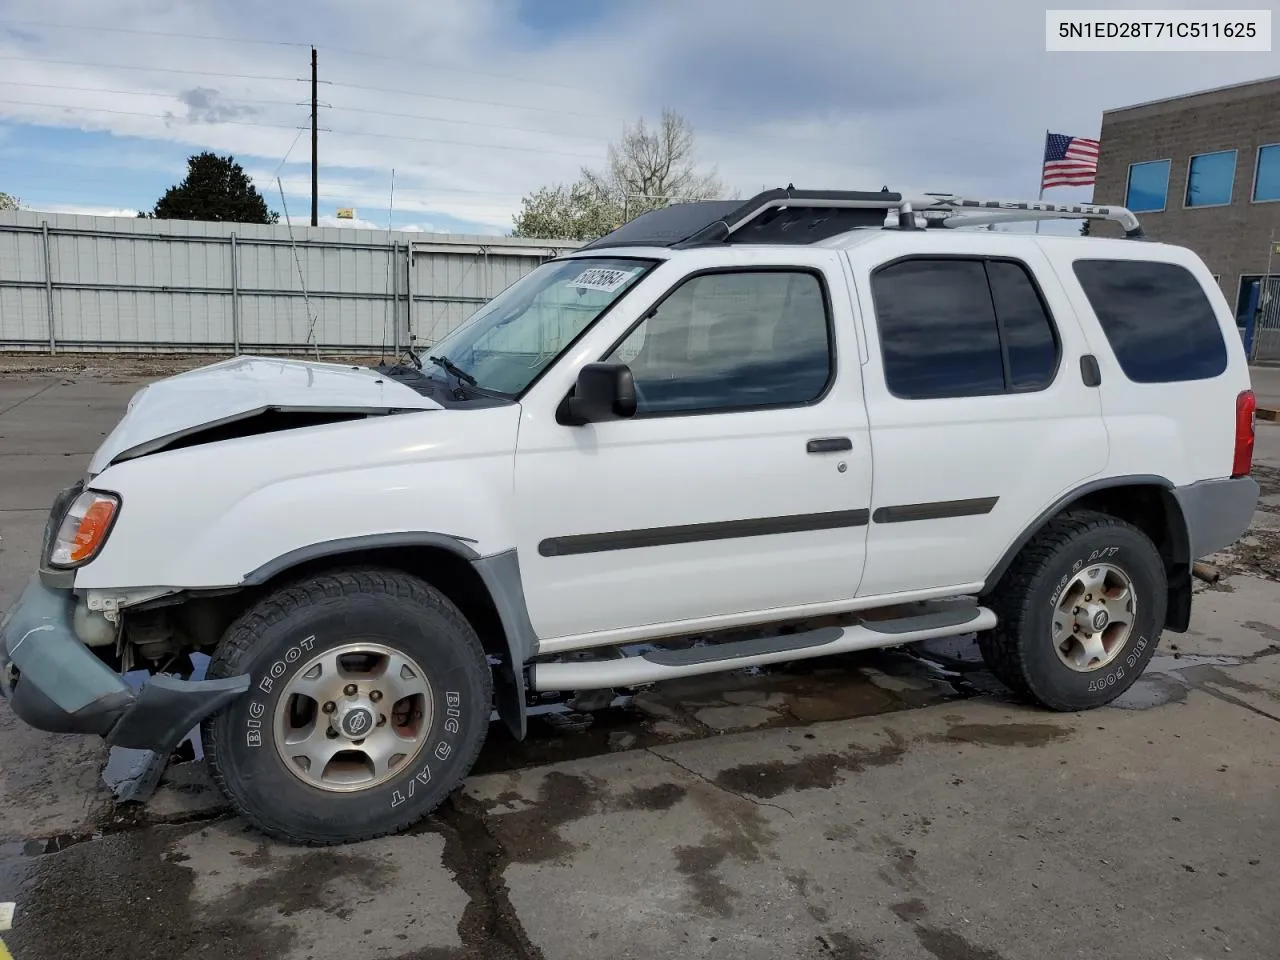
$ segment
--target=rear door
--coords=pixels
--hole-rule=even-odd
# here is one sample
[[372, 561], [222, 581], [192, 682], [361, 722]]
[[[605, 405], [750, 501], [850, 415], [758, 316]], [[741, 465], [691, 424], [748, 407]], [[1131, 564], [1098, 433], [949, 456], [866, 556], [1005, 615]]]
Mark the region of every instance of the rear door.
[[866, 569], [859, 596], [976, 589], [1009, 545], [1056, 497], [1098, 475], [1108, 463], [1108, 441], [1097, 388], [1086, 384], [1080, 362], [1092, 349], [1039, 245], [994, 234], [930, 235], [928, 252], [922, 252], [919, 235], [890, 235], [851, 254], [868, 346], [865, 391], [875, 462], [875, 482]]

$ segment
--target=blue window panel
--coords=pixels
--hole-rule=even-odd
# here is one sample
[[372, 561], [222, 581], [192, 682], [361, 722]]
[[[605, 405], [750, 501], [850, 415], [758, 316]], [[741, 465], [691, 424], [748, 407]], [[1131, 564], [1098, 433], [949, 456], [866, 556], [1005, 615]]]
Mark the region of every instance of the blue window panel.
[[1253, 201], [1263, 201], [1280, 200], [1280, 143], [1261, 147], [1258, 154], [1253, 195]]
[[1230, 204], [1231, 200], [1237, 152], [1232, 150], [1192, 156], [1190, 163], [1185, 203], [1189, 207], [1193, 207]]
[[1125, 207], [1135, 212], [1147, 212], [1163, 210], [1165, 206], [1170, 168], [1170, 160], [1159, 160], [1130, 165]]

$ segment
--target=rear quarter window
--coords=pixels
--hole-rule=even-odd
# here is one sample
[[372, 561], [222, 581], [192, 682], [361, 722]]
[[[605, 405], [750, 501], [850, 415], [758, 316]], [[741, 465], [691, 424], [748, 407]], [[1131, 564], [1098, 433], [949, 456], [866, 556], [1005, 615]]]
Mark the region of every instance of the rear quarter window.
[[1183, 266], [1162, 262], [1121, 260], [1077, 260], [1072, 266], [1124, 374], [1135, 383], [1166, 383], [1214, 378], [1225, 371], [1229, 359], [1219, 320], [1199, 281]]

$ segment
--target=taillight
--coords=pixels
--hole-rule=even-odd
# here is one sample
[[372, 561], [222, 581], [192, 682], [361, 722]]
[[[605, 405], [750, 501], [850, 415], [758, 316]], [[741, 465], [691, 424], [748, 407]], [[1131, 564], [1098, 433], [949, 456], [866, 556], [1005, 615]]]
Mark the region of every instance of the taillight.
[[1238, 394], [1236, 402], [1235, 437], [1234, 455], [1232, 477], [1242, 477], [1250, 475], [1255, 443], [1255, 428], [1256, 398], [1253, 390], [1245, 390]]

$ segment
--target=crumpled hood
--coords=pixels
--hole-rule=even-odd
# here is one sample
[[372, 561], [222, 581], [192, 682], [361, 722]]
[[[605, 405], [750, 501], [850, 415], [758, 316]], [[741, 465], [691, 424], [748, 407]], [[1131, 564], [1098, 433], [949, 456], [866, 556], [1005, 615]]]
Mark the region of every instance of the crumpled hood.
[[229, 359], [154, 382], [135, 393], [124, 416], [94, 454], [88, 470], [93, 476], [116, 460], [144, 454], [195, 432], [269, 411], [319, 413], [383, 413], [397, 409], [442, 410], [442, 405], [410, 388], [371, 369], [340, 364], [246, 356]]

